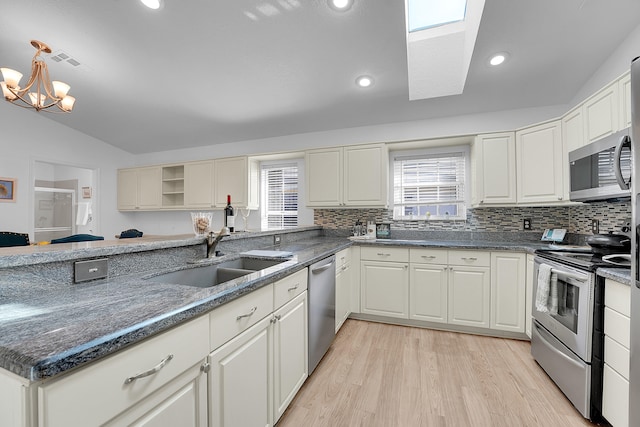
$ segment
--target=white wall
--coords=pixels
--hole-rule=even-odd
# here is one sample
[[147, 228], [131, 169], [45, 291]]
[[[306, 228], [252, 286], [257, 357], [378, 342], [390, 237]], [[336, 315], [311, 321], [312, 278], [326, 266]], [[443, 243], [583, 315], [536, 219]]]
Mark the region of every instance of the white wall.
[[0, 177], [17, 178], [17, 197], [15, 202], [0, 202], [0, 231], [29, 232], [33, 227], [33, 189], [34, 175], [33, 168], [35, 160], [97, 170], [96, 186], [99, 191], [95, 193], [96, 201], [95, 209], [102, 220], [100, 229], [94, 230], [96, 234], [110, 236], [131, 226], [130, 218], [118, 212], [116, 208], [116, 170], [121, 167], [129, 166], [134, 162], [130, 154], [46, 118], [45, 114], [16, 107], [2, 100], [0, 104], [0, 128], [2, 132], [0, 138]]

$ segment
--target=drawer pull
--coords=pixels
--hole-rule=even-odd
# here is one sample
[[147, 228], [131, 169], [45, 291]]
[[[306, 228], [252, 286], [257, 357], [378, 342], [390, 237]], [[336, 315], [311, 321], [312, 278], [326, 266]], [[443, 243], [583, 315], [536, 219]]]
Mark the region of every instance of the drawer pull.
[[255, 313], [257, 309], [257, 306], [253, 306], [249, 312], [249, 313], [237, 316], [236, 320], [239, 320], [246, 317], [249, 317]]
[[288, 288], [288, 292], [294, 291], [298, 289], [299, 285], [300, 284], [296, 284], [295, 286]]
[[461, 257], [461, 259], [465, 260], [474, 261], [475, 261], [479, 258], [473, 257]]
[[430, 255], [431, 256], [423, 255], [420, 257], [427, 259], [432, 259], [436, 258], [436, 256]]
[[377, 253], [378, 256], [389, 256], [392, 254], [388, 253]]
[[173, 354], [169, 354], [167, 357], [160, 361], [160, 363], [154, 367], [148, 370], [131, 377], [126, 378], [124, 382], [125, 384], [129, 384], [136, 380], [153, 375], [160, 371], [168, 362], [172, 360], [174, 356]]

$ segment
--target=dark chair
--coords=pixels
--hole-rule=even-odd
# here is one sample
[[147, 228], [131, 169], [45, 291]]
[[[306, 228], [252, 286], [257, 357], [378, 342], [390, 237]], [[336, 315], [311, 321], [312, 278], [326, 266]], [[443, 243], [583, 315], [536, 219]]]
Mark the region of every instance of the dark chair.
[[0, 232], [0, 247], [24, 246], [28, 246], [30, 244], [29, 239], [29, 235], [24, 233], [4, 232]]
[[51, 240], [51, 244], [77, 242], [89, 241], [104, 240], [104, 236], [96, 236], [88, 234], [78, 234], [60, 238]]

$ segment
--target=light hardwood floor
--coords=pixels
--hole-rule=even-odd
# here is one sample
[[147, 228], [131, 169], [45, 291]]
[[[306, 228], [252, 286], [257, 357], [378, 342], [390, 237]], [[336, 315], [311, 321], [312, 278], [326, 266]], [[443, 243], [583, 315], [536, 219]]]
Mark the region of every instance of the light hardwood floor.
[[529, 342], [374, 323], [349, 319], [344, 325], [317, 369], [307, 381], [277, 425], [277, 427], [347, 426], [388, 427], [434, 427], [447, 426], [455, 427], [580, 426], [594, 426], [581, 416], [531, 357]]

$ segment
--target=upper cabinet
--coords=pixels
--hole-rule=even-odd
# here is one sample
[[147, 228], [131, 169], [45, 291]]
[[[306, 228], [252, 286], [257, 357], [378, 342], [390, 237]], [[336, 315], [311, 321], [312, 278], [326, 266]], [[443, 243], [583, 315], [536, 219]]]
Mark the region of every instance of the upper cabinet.
[[509, 204], [516, 202], [516, 176], [515, 133], [511, 132], [490, 134], [478, 135], [473, 143], [472, 152], [472, 161], [475, 167], [474, 192], [474, 205]]
[[306, 185], [306, 206], [311, 207], [386, 207], [388, 203], [388, 151], [385, 144], [370, 144], [346, 147], [339, 147], [307, 151], [305, 155]]
[[231, 195], [231, 202], [234, 207], [241, 208], [257, 209], [259, 204], [259, 163], [245, 156], [240, 157], [217, 159], [214, 160], [214, 207], [219, 208], [224, 208], [227, 204], [227, 195]]
[[517, 197], [518, 203], [526, 204], [531, 203], [557, 203], [569, 199], [565, 196], [564, 181], [564, 176], [567, 162], [566, 153], [563, 149], [561, 133], [561, 121], [557, 120], [516, 131], [516, 143]]
[[213, 207], [213, 160], [189, 163], [184, 165], [184, 203], [186, 207], [193, 208], [201, 208], [205, 209]]
[[562, 120], [562, 136], [567, 152], [570, 152], [585, 145], [583, 107], [581, 104], [563, 116]]
[[618, 81], [615, 81], [604, 88], [586, 100], [583, 105], [585, 121], [585, 144], [590, 143], [616, 132], [620, 126], [619, 115], [618, 86]]
[[162, 167], [153, 167], [147, 167], [127, 169], [122, 169], [118, 171], [118, 181], [117, 185], [118, 193], [118, 210], [148, 210], [159, 209], [161, 206], [161, 185]]
[[620, 124], [619, 129], [627, 128], [631, 126], [631, 85], [630, 72], [626, 72], [618, 81], [618, 85], [619, 107]]

